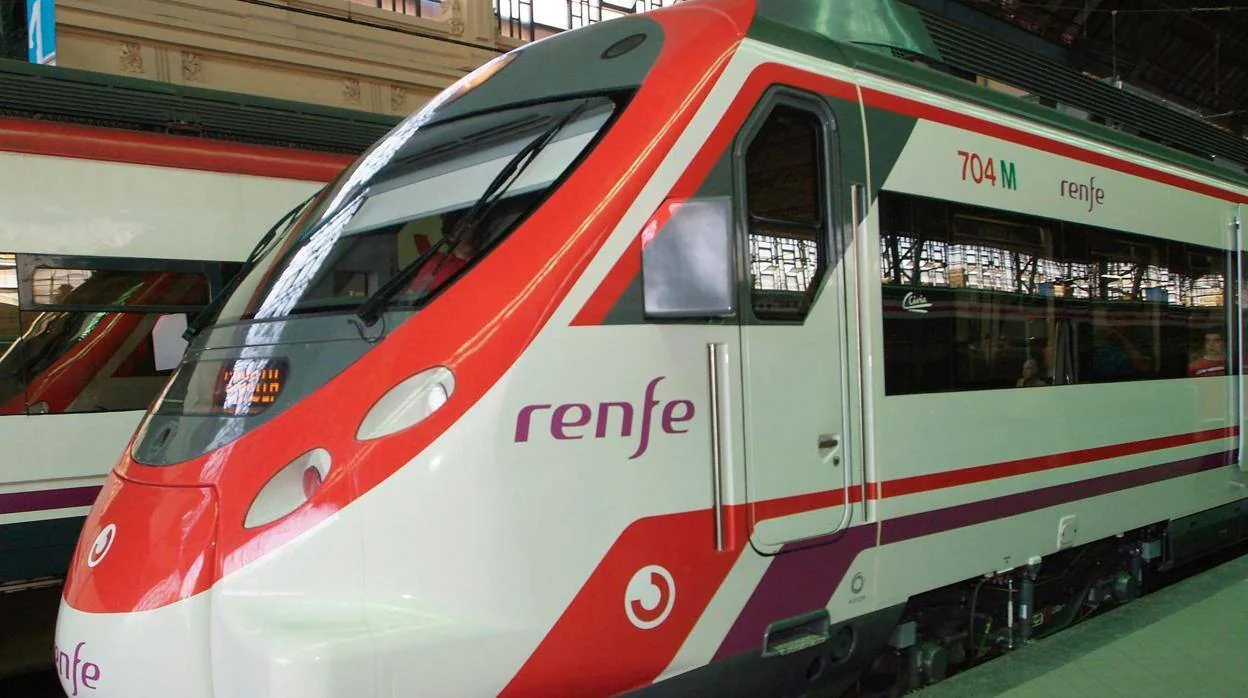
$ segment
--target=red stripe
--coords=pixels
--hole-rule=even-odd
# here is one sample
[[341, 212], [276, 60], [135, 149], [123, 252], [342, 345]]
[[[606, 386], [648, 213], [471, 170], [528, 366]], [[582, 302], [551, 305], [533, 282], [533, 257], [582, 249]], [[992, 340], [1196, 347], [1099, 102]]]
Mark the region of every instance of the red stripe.
[[1240, 430], [1234, 426], [1078, 450], [1032, 458], [1028, 458], [891, 480], [880, 484], [882, 497], [894, 497], [1044, 471], [1097, 461], [1236, 436]]
[[631, 282], [640, 273], [641, 261], [641, 252], [666, 225], [676, 209], [685, 199], [667, 199], [650, 218], [638, 236], [629, 242], [628, 247], [603, 280], [596, 291], [572, 320], [571, 326], [592, 326], [601, 324], [607, 315]]
[[[752, 504], [751, 520], [756, 523], [766, 520], [838, 506], [845, 504], [845, 490], [841, 488], [833, 490], [804, 494], [757, 502]], [[862, 501], [862, 487], [855, 485], [850, 488], [849, 503], [856, 503]]]
[[[867, 495], [869, 499], [879, 499], [933, 491], [945, 488], [1005, 478], [1048, 470], [1232, 437], [1239, 433], [1238, 427], [1235, 426], [1077, 450], [886, 481], [867, 483]], [[845, 502], [844, 489], [837, 489], [791, 496], [752, 503], [752, 522], [757, 522], [841, 505]], [[862, 488], [855, 485], [850, 491], [850, 503], [862, 501]]]
[[641, 261], [640, 235], [631, 240], [625, 251], [571, 322], [571, 326], [592, 326], [601, 324], [609, 312], [632, 281], [640, 273]]
[[0, 151], [167, 167], [214, 172], [319, 182], [330, 181], [355, 158], [349, 156], [312, 152], [293, 149], [242, 144], [206, 139], [83, 126], [35, 120], [0, 118]]

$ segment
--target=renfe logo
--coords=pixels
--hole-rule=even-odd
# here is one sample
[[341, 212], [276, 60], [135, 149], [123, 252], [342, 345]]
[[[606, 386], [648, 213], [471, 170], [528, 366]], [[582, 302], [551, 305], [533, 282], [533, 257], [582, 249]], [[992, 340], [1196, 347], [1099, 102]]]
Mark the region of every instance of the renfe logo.
[[100, 531], [88, 552], [86, 561], [89, 568], [93, 568], [99, 564], [108, 553], [111, 548], [116, 537], [117, 528], [115, 524], [110, 523]]
[[86, 642], [79, 642], [74, 649], [72, 657], [67, 653], [54, 646], [54, 660], [64, 689], [72, 696], [79, 696], [79, 686], [94, 691], [97, 686], [92, 684], [99, 681], [101, 674], [100, 668], [96, 663], [82, 661], [80, 653]]
[[[553, 406], [549, 404], [526, 405], [518, 412], [514, 442], [523, 444], [529, 440], [531, 423], [536, 413], [550, 409], [549, 424], [551, 436], [558, 440], [578, 440], [585, 437], [585, 427], [594, 421], [593, 439], [606, 439], [612, 412], [619, 413], [619, 436], [632, 437], [635, 415], [640, 411], [641, 419], [637, 449], [628, 459], [636, 459], [648, 449], [655, 409], [663, 402], [655, 398], [656, 387], [666, 376], [659, 376], [650, 381], [645, 389], [642, 406], [637, 410], [631, 402], [603, 402], [598, 404], [596, 410], [587, 403], [570, 403]], [[676, 426], [693, 420], [695, 412], [694, 402], [684, 399], [666, 401], [661, 412], [661, 428], [667, 434], [681, 434], [689, 432]], [[546, 419], [543, 414], [538, 420]]]
[[675, 582], [670, 572], [660, 565], [648, 565], [634, 574], [625, 589], [625, 613], [631, 623], [636, 627], [643, 630], [653, 629], [664, 622], [674, 606], [676, 589]]
[[1063, 179], [1060, 183], [1060, 190], [1061, 196], [1075, 200], [1087, 202], [1089, 214], [1095, 206], [1104, 204], [1106, 194], [1105, 190], [1095, 185], [1095, 177], [1090, 177], [1089, 182], [1085, 184]]

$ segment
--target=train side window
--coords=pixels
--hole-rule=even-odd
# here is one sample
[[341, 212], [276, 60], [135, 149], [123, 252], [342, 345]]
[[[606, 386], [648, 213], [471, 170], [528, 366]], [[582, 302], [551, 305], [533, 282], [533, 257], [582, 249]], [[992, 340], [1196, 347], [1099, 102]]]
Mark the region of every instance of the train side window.
[[1226, 357], [1234, 355], [1226, 306], [1229, 257], [1227, 251], [1183, 242], [884, 191], [880, 197], [880, 237], [886, 395], [1227, 375], [1233, 369]]
[[78, 269], [40, 266], [34, 269], [31, 280], [32, 303], [42, 306], [189, 306], [194, 307], [206, 305], [209, 298], [208, 277], [201, 273], [146, 269]]
[[7, 413], [32, 415], [106, 411], [142, 410], [150, 405], [182, 358], [188, 343], [181, 337], [191, 317], [203, 309], [237, 267], [230, 264], [176, 260], [36, 255], [16, 255], [14, 310], [21, 329], [12, 349], [0, 361], [0, 386], [9, 374], [22, 392]]
[[825, 195], [827, 178], [825, 124], [819, 115], [786, 102], [774, 106], [749, 143], [744, 160], [748, 266], [751, 306], [755, 317], [764, 320], [801, 321], [807, 314], [823, 274], [828, 256], [828, 214]]

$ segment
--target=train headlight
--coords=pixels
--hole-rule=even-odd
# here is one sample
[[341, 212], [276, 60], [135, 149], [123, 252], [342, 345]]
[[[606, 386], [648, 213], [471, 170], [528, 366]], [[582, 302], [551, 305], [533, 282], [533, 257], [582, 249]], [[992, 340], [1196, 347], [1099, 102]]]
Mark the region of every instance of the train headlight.
[[421, 422], [445, 404], [453, 393], [455, 385], [454, 375], [449, 369], [440, 366], [422, 371], [398, 384], [377, 401], [364, 418], [357, 431], [356, 438], [360, 440], [371, 440], [392, 434]]
[[248, 510], [244, 524], [244, 528], [253, 528], [272, 522], [291, 513], [308, 500], [319, 487], [329, 472], [331, 464], [330, 454], [324, 448], [317, 448], [300, 456], [280, 470], [263, 486]]

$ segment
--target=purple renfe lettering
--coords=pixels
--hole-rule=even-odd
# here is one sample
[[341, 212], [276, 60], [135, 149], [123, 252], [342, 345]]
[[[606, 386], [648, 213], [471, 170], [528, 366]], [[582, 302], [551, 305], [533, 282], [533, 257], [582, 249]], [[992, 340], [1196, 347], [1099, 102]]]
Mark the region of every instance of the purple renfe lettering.
[[77, 643], [72, 656], [67, 652], [60, 650], [58, 646], [54, 645], [54, 654], [57, 671], [61, 679], [70, 685], [66, 689], [70, 697], [75, 697], [79, 695], [80, 680], [82, 688], [94, 690], [98, 687], [92, 682], [98, 682], [101, 674], [100, 667], [92, 662], [84, 661], [81, 655], [82, 649], [85, 645], [85, 641]]
[[[582, 439], [583, 435], [569, 435], [565, 432], [565, 428], [572, 427], [580, 427], [589, 423], [592, 412], [587, 404], [580, 403], [562, 404], [555, 409], [551, 422], [551, 433], [554, 438], [561, 440]], [[581, 416], [570, 422], [565, 420], [565, 416], [574, 409], [581, 410]]]
[[[686, 399], [664, 401], [656, 397], [658, 386], [666, 377], [660, 376], [648, 381], [640, 407], [629, 401], [604, 401], [592, 406], [587, 403], [540, 404], [526, 405], [520, 408], [516, 420], [514, 443], [528, 442], [535, 418], [538, 422], [539, 435], [544, 426], [534, 414], [543, 410], [553, 410], [549, 416], [549, 432], [555, 440], [609, 439], [614, 410], [619, 412], [619, 436], [627, 438], [634, 434], [634, 417], [641, 417], [637, 447], [628, 460], [637, 459], [648, 451], [653, 429], [660, 428], [666, 434], [683, 434], [689, 432], [688, 422], [694, 419], [696, 408], [694, 401]], [[593, 437], [586, 427], [593, 423]]]
[[653, 379], [646, 387], [642, 410], [644, 414], [642, 421], [638, 449], [629, 459], [635, 459], [644, 453], [648, 447], [652, 414], [654, 409], [659, 403], [654, 397], [657, 384], [663, 380], [666, 376], [660, 376]]
[[88, 682], [98, 681], [100, 677], [100, 670], [99, 666], [92, 662], [88, 662], [83, 665], [82, 674], [82, 686], [93, 690], [97, 687]]
[[56, 656], [56, 661], [58, 673], [66, 678], [71, 677], [71, 672], [70, 665], [71, 659], [68, 653], [59, 650], [59, 648], [55, 648], [54, 652]]
[[541, 405], [529, 405], [522, 408], [518, 414], [515, 435], [515, 442], [527, 442], [529, 437], [531, 416], [533, 412], [544, 409], [548, 409], [552, 406], [546, 403]]
[[605, 402], [600, 403], [595, 435], [595, 438], [602, 438], [606, 436], [609, 417], [609, 407], [619, 407], [622, 412], [622, 419], [620, 435], [625, 437], [631, 436], [633, 423], [634, 409], [630, 402]]
[[[691, 401], [682, 399], [670, 402], [664, 407], [662, 419], [663, 430], [667, 433], [675, 434], [688, 432], [688, 429], [675, 429], [672, 424], [686, 422], [692, 419], [694, 412], [694, 406]], [[683, 413], [680, 417], [675, 416], [676, 407], [683, 407]]]

